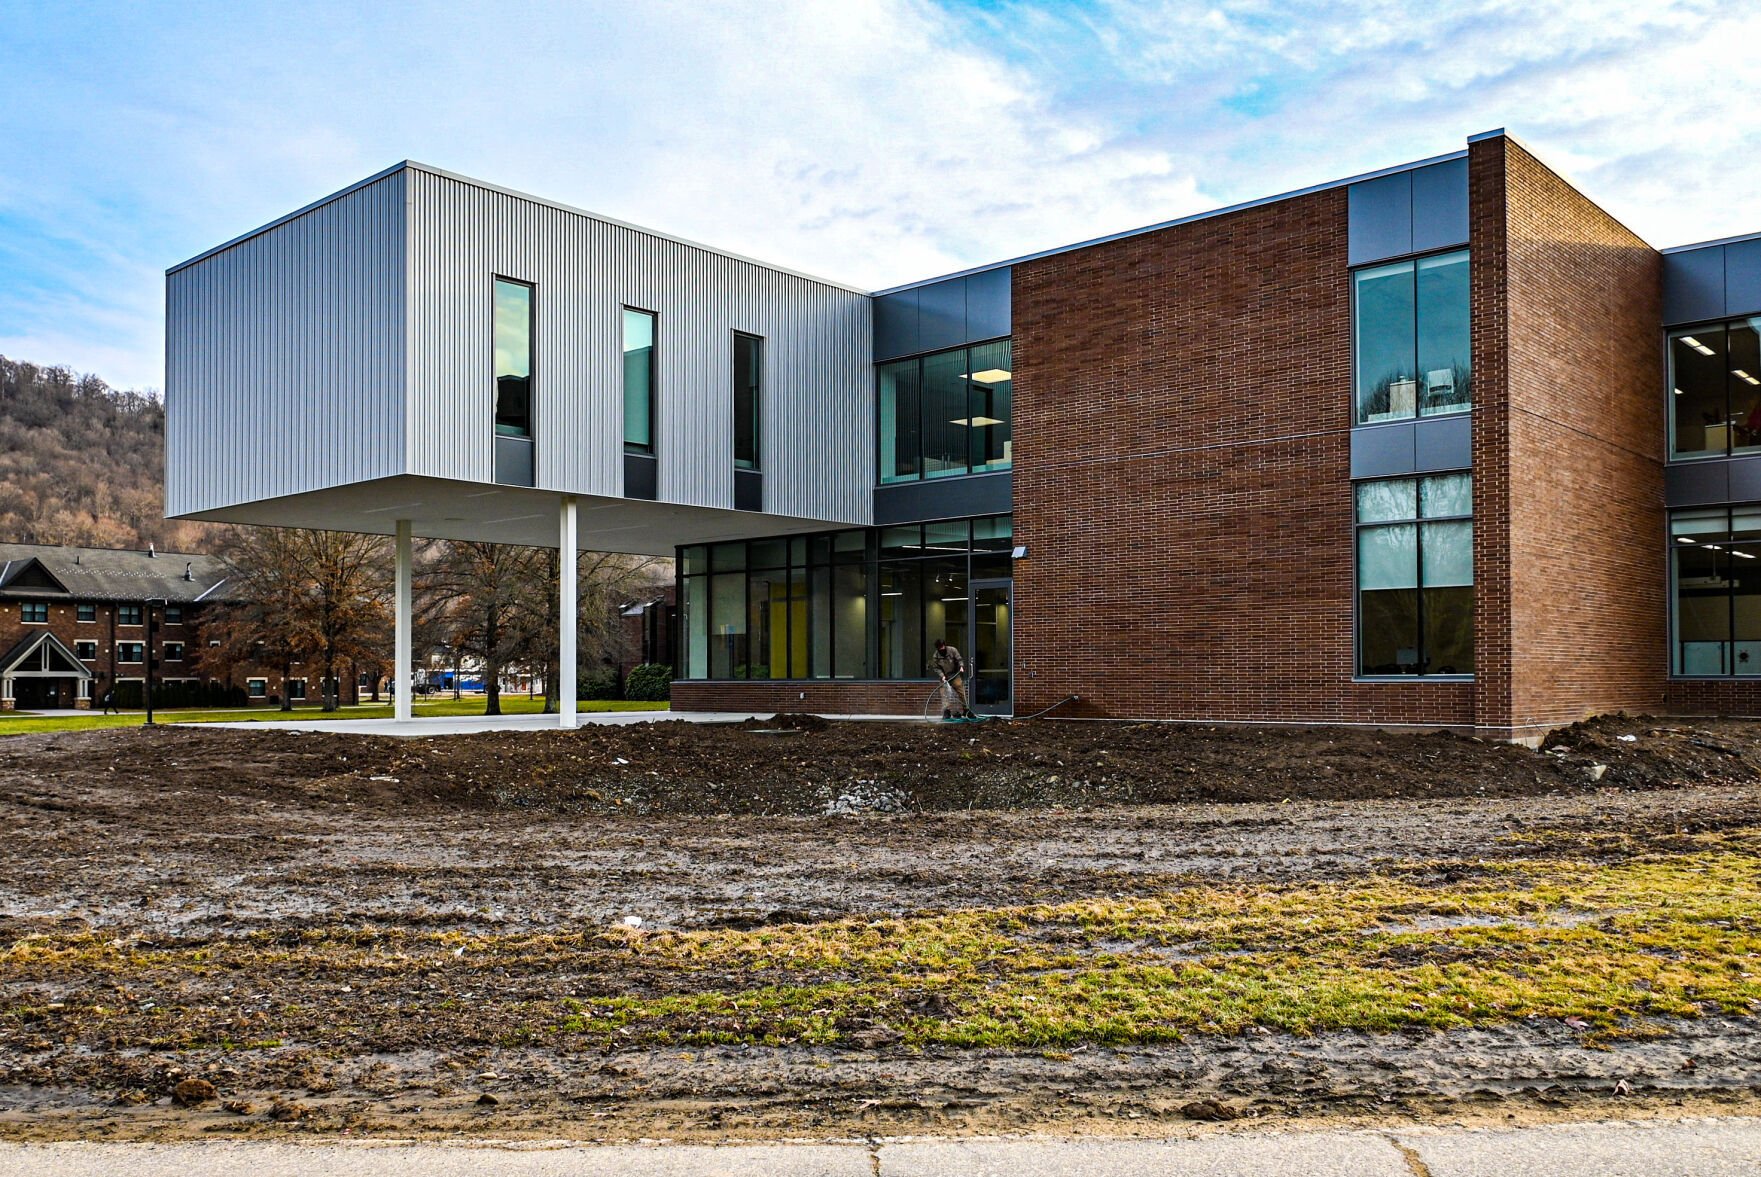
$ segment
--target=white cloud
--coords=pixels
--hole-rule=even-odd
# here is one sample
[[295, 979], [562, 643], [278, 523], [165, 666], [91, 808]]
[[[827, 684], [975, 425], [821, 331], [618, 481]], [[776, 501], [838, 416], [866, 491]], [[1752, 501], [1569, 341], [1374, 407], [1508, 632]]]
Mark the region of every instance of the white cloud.
[[1761, 178], [1761, 110], [1749, 48], [1761, 41], [1761, 10], [1727, 1], [1527, 3], [1479, 0], [1423, 5], [1366, 0], [1317, 5], [1228, 0], [1205, 4], [1111, 0], [1088, 7], [1011, 0], [965, 8], [908, 0], [483, 5], [448, 0], [413, 6], [186, 4], [170, 10], [122, 3], [72, 6], [26, 0], [0, 51], [9, 90], [0, 120], [9, 166], [0, 172], [0, 264], [20, 272], [0, 287], [0, 351], [94, 370], [117, 383], [157, 385], [162, 267], [398, 160], [414, 158], [840, 280], [877, 288], [1461, 147], [1467, 133], [1506, 125], [1648, 239], [1664, 245], [1760, 228], [1751, 196]]

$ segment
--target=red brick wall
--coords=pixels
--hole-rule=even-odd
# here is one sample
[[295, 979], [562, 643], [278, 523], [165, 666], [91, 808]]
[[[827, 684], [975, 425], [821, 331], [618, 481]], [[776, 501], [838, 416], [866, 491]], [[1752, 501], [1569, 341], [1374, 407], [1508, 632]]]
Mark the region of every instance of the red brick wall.
[[1034, 711], [1076, 692], [1083, 700], [1059, 714], [1187, 719], [1473, 723], [1472, 683], [1353, 684], [1353, 501], [1349, 470], [1351, 321], [1345, 189], [1335, 189], [1016, 265], [1014, 269], [1015, 532], [1029, 554], [1015, 565], [1017, 711]]
[[760, 681], [742, 682], [674, 681], [670, 701], [673, 711], [725, 711], [766, 713], [861, 714], [920, 716], [933, 685], [929, 682], [827, 681], [798, 682]]
[[1472, 446], [1474, 491], [1475, 663], [1474, 715], [1489, 737], [1510, 724], [1512, 683], [1512, 647], [1510, 581], [1510, 529], [1511, 469], [1508, 439], [1510, 411], [1507, 354], [1509, 335], [1505, 139], [1501, 137], [1469, 145], [1470, 249], [1473, 377]]
[[1475, 440], [1478, 724], [1491, 735], [1526, 736], [1606, 710], [1654, 711], [1665, 705], [1666, 575], [1664, 564], [1660, 332], [1661, 258], [1651, 248], [1513, 142], [1499, 137], [1470, 145], [1476, 313]]

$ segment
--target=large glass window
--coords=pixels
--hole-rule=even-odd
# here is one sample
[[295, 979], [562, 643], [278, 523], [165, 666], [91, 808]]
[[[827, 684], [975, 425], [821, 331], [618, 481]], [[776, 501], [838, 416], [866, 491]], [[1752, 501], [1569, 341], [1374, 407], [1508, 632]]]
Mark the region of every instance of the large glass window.
[[1761, 506], [1684, 510], [1671, 515], [1672, 645], [1671, 672], [1678, 675], [1761, 676]]
[[756, 336], [735, 331], [733, 341], [733, 397], [734, 463], [737, 468], [755, 470], [759, 468], [760, 449], [762, 355], [762, 340]]
[[880, 480], [883, 484], [917, 479], [921, 472], [921, 437], [919, 407], [919, 381], [921, 361], [905, 360], [882, 365], [878, 369], [878, 420]]
[[622, 315], [623, 350], [624, 438], [626, 451], [644, 454], [654, 453], [654, 405], [656, 381], [656, 314], [626, 307]]
[[1469, 257], [1466, 251], [1455, 252], [1365, 268], [1353, 273], [1357, 423], [1362, 424], [1457, 412], [1471, 407], [1471, 351]]
[[1471, 475], [1459, 474], [1365, 482], [1356, 485], [1359, 673], [1367, 676], [1472, 674], [1473, 668], [1473, 581]]
[[1721, 457], [1732, 454], [1761, 452], [1761, 316], [1671, 332], [1669, 339], [1671, 458]]
[[710, 577], [712, 622], [710, 677], [719, 679], [746, 678], [748, 674], [747, 614], [745, 604], [746, 576], [742, 573], [722, 573]]
[[969, 436], [971, 470], [976, 473], [1009, 468], [1012, 461], [1012, 340], [1002, 340], [970, 348], [968, 438]]
[[495, 389], [495, 428], [498, 435], [529, 437], [532, 429], [533, 289], [529, 284], [498, 278], [493, 283], [493, 342]]
[[678, 671], [681, 678], [753, 679], [860, 678], [920, 679], [926, 677], [932, 640], [941, 636], [969, 655], [971, 578], [1010, 576], [1011, 520], [1005, 516], [685, 547], [678, 552], [682, 630]]
[[877, 445], [880, 482], [889, 483], [1009, 469], [1012, 459], [1012, 341], [1000, 340], [880, 365], [877, 369]]

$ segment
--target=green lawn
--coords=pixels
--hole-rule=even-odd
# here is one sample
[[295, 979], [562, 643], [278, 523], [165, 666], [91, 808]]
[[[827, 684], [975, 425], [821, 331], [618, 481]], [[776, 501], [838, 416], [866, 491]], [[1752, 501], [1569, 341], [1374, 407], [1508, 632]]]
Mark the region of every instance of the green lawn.
[[[180, 709], [155, 711], [155, 722], [166, 723], [250, 722], [300, 720], [388, 719], [394, 716], [391, 702], [344, 707], [326, 715], [317, 704], [300, 704], [290, 712], [267, 706], [238, 709]], [[108, 716], [96, 711], [78, 716], [38, 717], [26, 713], [10, 714], [0, 719], [0, 736], [33, 732], [140, 726], [144, 721], [144, 711], [134, 710]], [[415, 701], [413, 709], [415, 717], [482, 716], [486, 705], [481, 695], [455, 700], [449, 697]], [[664, 702], [620, 701], [580, 701], [580, 712], [637, 711], [665, 711], [670, 706]], [[517, 715], [542, 713], [542, 698], [530, 699], [523, 695], [502, 695], [502, 714]]]

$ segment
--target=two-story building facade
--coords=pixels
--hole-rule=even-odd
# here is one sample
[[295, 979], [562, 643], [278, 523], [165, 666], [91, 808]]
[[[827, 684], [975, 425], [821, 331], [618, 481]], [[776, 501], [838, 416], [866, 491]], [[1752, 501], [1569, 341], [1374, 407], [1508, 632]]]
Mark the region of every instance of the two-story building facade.
[[809, 277], [407, 162], [177, 267], [168, 274], [168, 515], [251, 523], [329, 527], [398, 535], [402, 601], [412, 535], [675, 555], [679, 575], [675, 708], [916, 714], [925, 698], [931, 642], [943, 636], [967, 654], [979, 711], [1220, 722], [1422, 724], [1523, 740], [1600, 710], [1754, 712], [1761, 683], [1761, 580], [1747, 573], [1761, 521], [1761, 236], [1660, 251], [1639, 238], [1501, 131], [1451, 154], [876, 293]]

